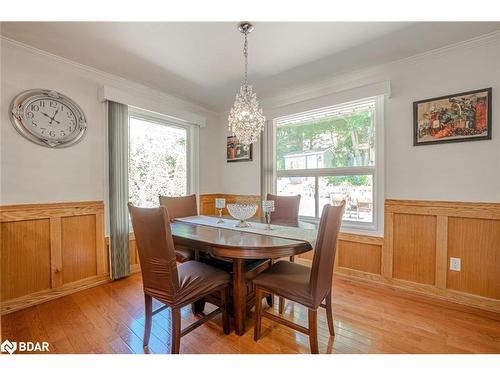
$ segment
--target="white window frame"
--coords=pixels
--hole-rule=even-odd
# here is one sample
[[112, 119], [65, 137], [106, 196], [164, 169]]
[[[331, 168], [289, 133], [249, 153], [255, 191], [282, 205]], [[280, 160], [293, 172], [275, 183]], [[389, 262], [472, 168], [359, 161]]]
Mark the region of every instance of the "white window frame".
[[384, 95], [379, 95], [361, 99], [364, 101], [373, 99], [375, 103], [375, 114], [374, 118], [375, 136], [375, 166], [331, 168], [305, 169], [289, 170], [277, 170], [276, 139], [277, 121], [284, 115], [273, 119], [272, 125], [273, 171], [273, 185], [274, 193], [277, 193], [277, 179], [280, 177], [315, 177], [315, 217], [305, 216], [299, 216], [300, 220], [308, 221], [315, 223], [319, 223], [319, 177], [324, 176], [369, 175], [373, 175], [373, 222], [367, 223], [345, 220], [342, 221], [342, 230], [346, 232], [374, 235], [383, 235], [384, 197]]
[[199, 188], [198, 171], [199, 160], [198, 156], [199, 142], [199, 126], [183, 121], [179, 119], [154, 112], [147, 111], [136, 107], [129, 107], [129, 119], [134, 118], [161, 125], [185, 129], [187, 137], [186, 142], [187, 153], [186, 166], [187, 181], [186, 184], [186, 195], [194, 194], [198, 195]]

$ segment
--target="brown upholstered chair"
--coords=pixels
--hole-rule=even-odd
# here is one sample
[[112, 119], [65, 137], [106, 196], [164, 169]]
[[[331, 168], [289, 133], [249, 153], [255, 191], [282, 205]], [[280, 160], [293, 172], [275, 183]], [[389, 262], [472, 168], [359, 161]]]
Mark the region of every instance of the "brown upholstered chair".
[[301, 195], [293, 196], [280, 196], [267, 193], [267, 200], [273, 200], [275, 209], [271, 216], [271, 221], [292, 222], [297, 222], [298, 220]]
[[[274, 206], [275, 210], [271, 215], [271, 223], [274, 223], [286, 225], [290, 223], [293, 224], [298, 223], [299, 211], [301, 195], [291, 196], [281, 196], [268, 193], [266, 199], [274, 201]], [[284, 300], [281, 296], [279, 299], [279, 307], [281, 313], [284, 307]], [[290, 261], [294, 262], [295, 258], [294, 256], [290, 256]], [[274, 297], [272, 296], [268, 298], [274, 299]], [[272, 302], [271, 304], [267, 304], [272, 307]]]
[[[268, 193], [266, 200], [273, 200], [275, 209], [271, 216], [271, 223], [283, 224], [285, 225], [288, 223], [297, 223], [298, 221], [301, 195], [293, 196], [280, 196]], [[290, 261], [294, 262], [294, 256], [290, 256]]]
[[[179, 353], [180, 345], [180, 338], [216, 315], [222, 312], [224, 333], [229, 334], [229, 318], [227, 304], [229, 296], [230, 277], [228, 273], [197, 261], [190, 261], [177, 265], [168, 212], [165, 207], [151, 208], [143, 208], [135, 207], [129, 203], [128, 205], [137, 245], [143, 281], [143, 287], [145, 299], [145, 318], [144, 347], [148, 346], [152, 322], [152, 316], [168, 307], [171, 307], [171, 353]], [[192, 303], [214, 292], [220, 293], [220, 306], [215, 310], [181, 331], [181, 320], [180, 309], [184, 306]], [[152, 310], [152, 298], [166, 304], [156, 310]]]
[[[330, 335], [334, 335], [334, 329], [332, 311], [332, 286], [333, 270], [337, 240], [345, 205], [345, 201], [339, 206], [332, 206], [328, 204], [324, 206], [318, 232], [312, 268], [287, 261], [279, 261], [258, 276], [253, 281], [256, 289], [256, 295], [254, 340], [256, 341], [260, 338], [261, 330], [261, 317], [263, 316], [292, 328], [309, 336], [311, 352], [318, 353], [317, 327], [317, 310], [320, 306], [326, 308], [327, 318]], [[308, 307], [308, 329], [278, 316], [262, 310], [261, 302], [263, 297], [270, 292]], [[326, 305], [321, 302], [326, 298]]]
[[[194, 216], [198, 215], [196, 195], [192, 195], [179, 197], [173, 197], [159, 196], [159, 202], [160, 206], [166, 207], [170, 218], [172, 220], [176, 218], [183, 217]], [[176, 255], [176, 260], [180, 263], [195, 259], [195, 253], [193, 250], [185, 249], [176, 249], [175, 253]]]

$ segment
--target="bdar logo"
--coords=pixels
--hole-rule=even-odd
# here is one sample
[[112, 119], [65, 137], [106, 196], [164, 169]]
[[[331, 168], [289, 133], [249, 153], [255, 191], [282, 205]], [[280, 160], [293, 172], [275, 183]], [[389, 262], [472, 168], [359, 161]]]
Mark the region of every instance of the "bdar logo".
[[17, 347], [17, 343], [16, 342], [12, 342], [8, 340], [5, 340], [0, 346], [0, 351], [3, 352], [9, 352], [7, 353], [12, 354], [16, 351]]
[[0, 352], [7, 352], [11, 354], [17, 351], [18, 352], [49, 352], [49, 342], [22, 342], [24, 341], [16, 342], [12, 342], [6, 339], [0, 346]]

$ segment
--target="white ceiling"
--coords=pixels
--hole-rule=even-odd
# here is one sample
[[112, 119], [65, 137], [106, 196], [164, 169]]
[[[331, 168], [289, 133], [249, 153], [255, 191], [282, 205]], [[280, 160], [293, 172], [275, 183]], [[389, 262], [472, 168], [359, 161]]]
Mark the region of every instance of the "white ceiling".
[[[18, 22], [4, 23], [0, 24], [2, 35], [83, 64], [142, 83], [149, 86], [187, 99], [217, 111], [227, 110], [231, 104], [242, 78], [243, 69], [242, 48], [243, 39], [237, 29], [237, 22], [189, 23], [163, 22], [159, 23], [95, 22]], [[352, 22], [304, 23], [256, 22], [254, 31], [249, 37], [249, 78], [260, 97], [268, 97], [276, 94], [285, 87], [321, 77], [326, 74], [332, 75], [344, 70], [382, 63], [409, 56], [500, 29], [500, 23], [430, 23]]]

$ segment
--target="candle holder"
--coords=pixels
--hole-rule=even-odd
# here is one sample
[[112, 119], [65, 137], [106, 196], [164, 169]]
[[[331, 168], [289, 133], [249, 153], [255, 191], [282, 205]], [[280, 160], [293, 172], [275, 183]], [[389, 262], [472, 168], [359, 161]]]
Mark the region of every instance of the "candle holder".
[[226, 202], [224, 198], [216, 198], [215, 201], [215, 208], [218, 210], [219, 218], [217, 222], [217, 224], [222, 223], [224, 223], [224, 221], [222, 218], [222, 209], [225, 208], [226, 204]]
[[274, 200], [263, 200], [262, 203], [262, 209], [265, 215], [265, 219], [267, 224], [266, 230], [272, 230], [271, 223], [271, 214], [275, 209]]

